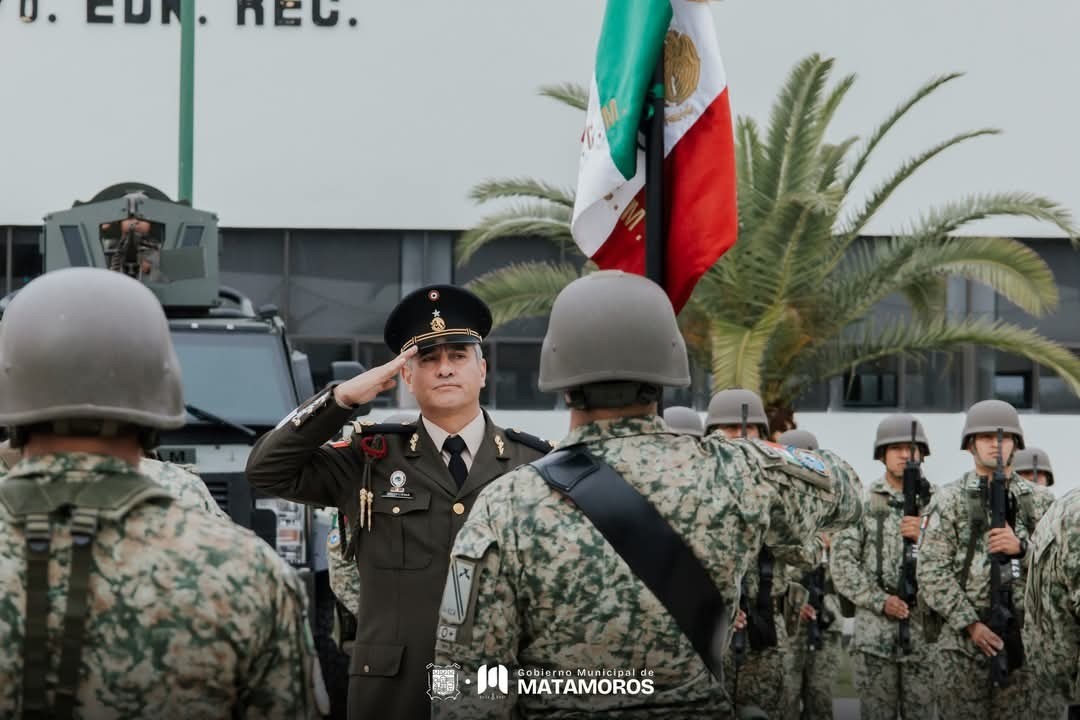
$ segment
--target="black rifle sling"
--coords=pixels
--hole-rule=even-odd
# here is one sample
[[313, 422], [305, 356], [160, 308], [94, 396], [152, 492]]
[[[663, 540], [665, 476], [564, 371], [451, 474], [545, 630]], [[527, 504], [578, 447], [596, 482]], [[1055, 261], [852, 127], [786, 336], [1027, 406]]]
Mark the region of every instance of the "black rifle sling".
[[649, 501], [610, 466], [591, 455], [582, 445], [576, 445], [553, 452], [531, 463], [550, 486], [570, 499], [587, 517], [638, 577], [667, 609], [716, 679], [722, 681], [722, 657], [728, 622], [725, 603], [718, 588], [691, 549]]

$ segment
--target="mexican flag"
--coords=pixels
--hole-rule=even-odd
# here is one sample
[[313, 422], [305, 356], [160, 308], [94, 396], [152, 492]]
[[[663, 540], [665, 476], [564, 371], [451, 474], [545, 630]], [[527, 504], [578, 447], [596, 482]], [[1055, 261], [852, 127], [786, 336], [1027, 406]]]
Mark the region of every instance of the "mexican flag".
[[736, 240], [737, 222], [734, 141], [726, 82], [709, 5], [699, 0], [609, 0], [603, 21], [583, 138], [572, 232], [579, 247], [603, 269], [618, 269], [639, 274], [645, 273], [645, 163], [641, 132], [653, 71], [661, 52], [664, 56], [665, 96], [664, 194], [670, 220], [667, 233], [665, 288], [677, 312], [685, 304], [698, 280]]

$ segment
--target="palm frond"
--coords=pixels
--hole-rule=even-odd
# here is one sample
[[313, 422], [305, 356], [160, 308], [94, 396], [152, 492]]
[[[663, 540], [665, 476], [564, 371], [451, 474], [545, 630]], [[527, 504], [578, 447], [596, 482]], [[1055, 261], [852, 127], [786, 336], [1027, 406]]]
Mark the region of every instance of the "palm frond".
[[783, 310], [781, 304], [777, 304], [752, 327], [745, 327], [714, 318], [709, 325], [713, 388], [739, 387], [759, 391], [761, 383], [761, 372], [766, 350]]
[[556, 100], [573, 108], [587, 111], [589, 95], [589, 89], [581, 84], [565, 82], [552, 85], [542, 85], [539, 89], [539, 94]]
[[941, 238], [954, 233], [967, 224], [992, 217], [1025, 217], [1051, 223], [1071, 238], [1076, 238], [1078, 234], [1069, 209], [1045, 197], [1026, 192], [1006, 192], [973, 195], [935, 208], [918, 220], [907, 234], [917, 238]]
[[823, 192], [836, 182], [842, 164], [849, 150], [858, 140], [857, 136], [852, 136], [835, 145], [827, 144], [823, 145], [819, 157], [819, 178], [817, 188], [819, 192]]
[[789, 130], [796, 112], [796, 106], [803, 95], [803, 89], [823, 61], [820, 55], [814, 53], [798, 62], [788, 75], [780, 94], [771, 107], [769, 126], [760, 162], [754, 172], [754, 205], [757, 217], [764, 216], [771, 210], [773, 201], [777, 198], [784, 170], [785, 147], [789, 137]]
[[[1038, 253], [1019, 241], [1001, 238], [953, 237], [940, 242], [917, 242], [907, 238], [897, 238], [864, 248], [852, 258], [851, 265], [832, 285], [829, 295], [834, 301], [830, 314], [830, 325], [833, 330], [847, 325], [866, 315], [877, 304], [893, 293], [918, 294], [930, 278], [963, 277], [986, 285], [1029, 313], [1039, 315], [1056, 306], [1058, 295], [1052, 272]], [[916, 311], [929, 309], [915, 305]]]
[[474, 227], [463, 233], [456, 243], [457, 264], [462, 266], [480, 249], [488, 243], [501, 239], [527, 237], [543, 237], [554, 241], [561, 247], [576, 249], [570, 230], [571, 209], [560, 205], [539, 201], [530, 203], [522, 203], [485, 217]]
[[818, 148], [816, 129], [818, 103], [834, 61], [814, 54], [801, 61], [789, 75], [779, 98], [773, 106], [763, 168], [757, 174], [759, 179], [756, 188], [765, 198], [776, 201], [788, 190], [804, 189]]
[[841, 233], [844, 237], [844, 241], [837, 245], [836, 252], [842, 254], [874, 215], [900, 185], [925, 164], [946, 150], [963, 142], [977, 137], [1000, 134], [1000, 130], [993, 128], [985, 128], [977, 130], [961, 133], [937, 144], [916, 156], [907, 160], [889, 177], [874, 190], [863, 206], [846, 225]]
[[908, 111], [945, 84], [962, 76], [964, 74], [955, 72], [933, 78], [917, 89], [915, 93], [895, 108], [885, 121], [878, 126], [871, 135], [857, 156], [851, 171], [844, 180], [844, 189], [848, 190], [864, 168], [873, 152], [885, 136]]
[[818, 114], [817, 124], [818, 137], [823, 138], [828, 127], [839, 106], [856, 80], [856, 74], [848, 74], [832, 89], [822, 104]]
[[861, 364], [896, 355], [920, 357], [926, 352], [956, 350], [968, 345], [975, 345], [1025, 357], [1048, 368], [1060, 376], [1074, 393], [1080, 394], [1080, 359], [1068, 349], [1034, 331], [1005, 322], [976, 318], [953, 320], [940, 318], [930, 323], [897, 322], [879, 330], [867, 326], [858, 338], [838, 341], [806, 358], [801, 370], [809, 376], [819, 378], [836, 376]]
[[487, 303], [492, 312], [494, 328], [518, 318], [547, 316], [558, 293], [571, 282], [583, 275], [574, 265], [566, 263], [561, 264], [534, 261], [513, 264], [487, 273], [473, 280], [466, 286]]
[[575, 194], [573, 190], [535, 179], [526, 177], [502, 178], [486, 180], [476, 185], [470, 190], [469, 197], [473, 200], [481, 203], [498, 199], [523, 197], [531, 199], [539, 199], [572, 208], [574, 204]]

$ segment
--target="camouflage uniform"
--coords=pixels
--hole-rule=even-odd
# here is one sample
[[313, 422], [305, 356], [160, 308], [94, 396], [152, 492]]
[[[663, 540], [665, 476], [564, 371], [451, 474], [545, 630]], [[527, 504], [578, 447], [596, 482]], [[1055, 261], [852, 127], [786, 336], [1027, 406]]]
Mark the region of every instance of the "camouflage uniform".
[[194, 469], [168, 462], [164, 462], [144, 457], [140, 462], [138, 469], [139, 473], [153, 480], [167, 489], [178, 498], [181, 506], [203, 510], [220, 519], [232, 522], [228, 515], [223, 511], [210, 493], [206, 485], [198, 475], [194, 473]]
[[904, 543], [900, 528], [904, 505], [903, 492], [893, 488], [883, 476], [870, 486], [864, 505], [862, 522], [838, 533], [834, 538], [830, 569], [836, 589], [856, 606], [854, 636], [852, 643], [856, 685], [863, 718], [867, 720], [883, 719], [928, 717], [932, 711], [934, 696], [933, 684], [932, 647], [927, 641], [921, 605], [912, 609], [910, 617], [911, 654], [904, 654], [898, 646], [898, 621], [884, 614], [883, 609], [887, 596], [896, 594], [903, 554]]
[[[144, 457], [140, 462], [138, 472], [154, 481], [168, 490], [178, 499], [180, 506], [203, 510], [220, 519], [231, 521], [229, 517], [220, 507], [214, 499], [206, 485], [198, 476], [193, 466], [184, 466]], [[21, 460], [22, 455], [20, 450], [11, 448], [5, 441], [0, 451], [0, 468], [6, 473]]]
[[331, 590], [336, 598], [352, 615], [358, 616], [360, 607], [360, 600], [359, 575], [355, 563], [345, 558], [343, 536], [343, 530], [340, 511], [334, 509], [331, 529], [327, 536], [327, 552]]
[[[839, 598], [833, 590], [830, 574], [826, 565], [824, 607], [827, 615], [831, 615], [832, 621], [823, 631], [821, 649], [811, 650], [808, 645], [808, 623], [800, 620], [801, 607], [809, 601], [809, 594], [804, 582], [790, 583], [787, 598], [788, 637], [785, 655], [784, 704], [782, 713], [775, 716], [808, 720], [831, 719], [833, 711], [833, 685], [845, 651], [841, 643], [843, 622]], [[818, 539], [808, 545], [808, 556], [820, 560], [824, 548]], [[806, 570], [815, 570], [815, 564], [804, 565]]]
[[[309, 687], [317, 668], [304, 606], [304, 592], [296, 577], [271, 548], [248, 531], [162, 496], [133, 507], [120, 521], [102, 518], [92, 549], [88, 607], [74, 717], [87, 718], [301, 718], [313, 710]], [[0, 647], [0, 718], [20, 716], [27, 573], [24, 532], [0, 502]], [[78, 452], [31, 457], [17, 464], [3, 482], [103, 484], [134, 473], [131, 467], [118, 459]], [[53, 703], [71, 556], [71, 520], [54, 517], [48, 574], [50, 578], [48, 636], [50, 670], [47, 676], [47, 698]]]
[[[646, 588], [587, 518], [547, 485], [531, 467], [514, 470], [485, 488], [454, 544], [436, 645], [436, 663], [458, 663], [462, 679], [476, 678], [478, 666], [510, 665], [510, 697], [495, 701], [477, 697], [473, 685], [458, 684], [464, 697], [434, 703], [435, 718], [516, 717], [579, 718], [590, 712], [617, 712], [621, 718], [652, 718], [662, 711], [673, 717], [729, 717], [730, 700], [660, 601]], [[807, 469], [794, 454], [766, 443], [673, 435], [656, 415], [599, 421], [573, 429], [561, 445], [583, 444], [646, 497], [700, 558], [725, 598], [734, 618], [739, 580], [753, 562], [761, 543], [801, 544], [822, 525], [844, 524], [857, 518], [861, 510], [857, 477], [847, 464], [825, 455], [823, 476]], [[518, 671], [651, 670], [652, 694], [517, 694]], [[817, 464], [817, 456], [806, 456], [805, 462]]]
[[1028, 663], [1038, 682], [1038, 694], [1045, 698], [1065, 697], [1070, 703], [1080, 703], [1080, 561], [1080, 490], [1073, 490], [1054, 502], [1043, 517], [1031, 539], [1026, 596], [1027, 615], [1023, 633]]
[[[758, 649], [750, 647], [748, 638], [745, 656], [740, 666], [736, 667], [734, 653], [730, 648], [725, 659], [724, 669], [728, 695], [734, 698], [736, 708], [757, 708], [770, 717], [779, 717], [785, 694], [785, 662], [788, 637], [783, 615], [780, 611], [786, 592], [786, 565], [776, 559], [774, 554], [772, 604], [774, 608], [773, 621], [776, 630], [777, 646]], [[745, 585], [752, 610], [758, 593], [760, 578], [757, 562], [752, 562], [745, 576]]]
[[[971, 519], [971, 497], [979, 497], [980, 479], [974, 472], [968, 472], [957, 482], [940, 488], [929, 509], [929, 518], [920, 548], [917, 573], [921, 599], [943, 619], [944, 625], [937, 647], [941, 683], [937, 689], [939, 709], [943, 717], [985, 720], [1017, 717], [1033, 714], [1037, 717], [1050, 717], [1061, 713], [1052, 700], [1033, 692], [1029, 664], [1009, 674], [1009, 686], [997, 691], [989, 685], [989, 661], [969, 638], [966, 628], [989, 608], [990, 569], [986, 531], [977, 532], [974, 538], [974, 553], [968, 578], [961, 578], [973, 527]], [[1045, 488], [1033, 485], [1014, 473], [1008, 481], [1008, 492], [1018, 509], [1014, 532], [1021, 540], [1028, 537], [1054, 498]], [[1018, 611], [1023, 612], [1023, 580], [1014, 586], [1014, 598]]]

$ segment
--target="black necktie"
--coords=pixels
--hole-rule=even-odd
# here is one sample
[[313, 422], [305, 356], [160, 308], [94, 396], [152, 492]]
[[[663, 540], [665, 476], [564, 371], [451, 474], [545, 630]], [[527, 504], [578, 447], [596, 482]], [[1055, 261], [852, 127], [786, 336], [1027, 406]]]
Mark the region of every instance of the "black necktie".
[[461, 453], [466, 449], [466, 443], [461, 437], [456, 436], [448, 436], [443, 443], [443, 450], [449, 452], [450, 456], [448, 468], [459, 489], [463, 486], [467, 476], [468, 470]]

